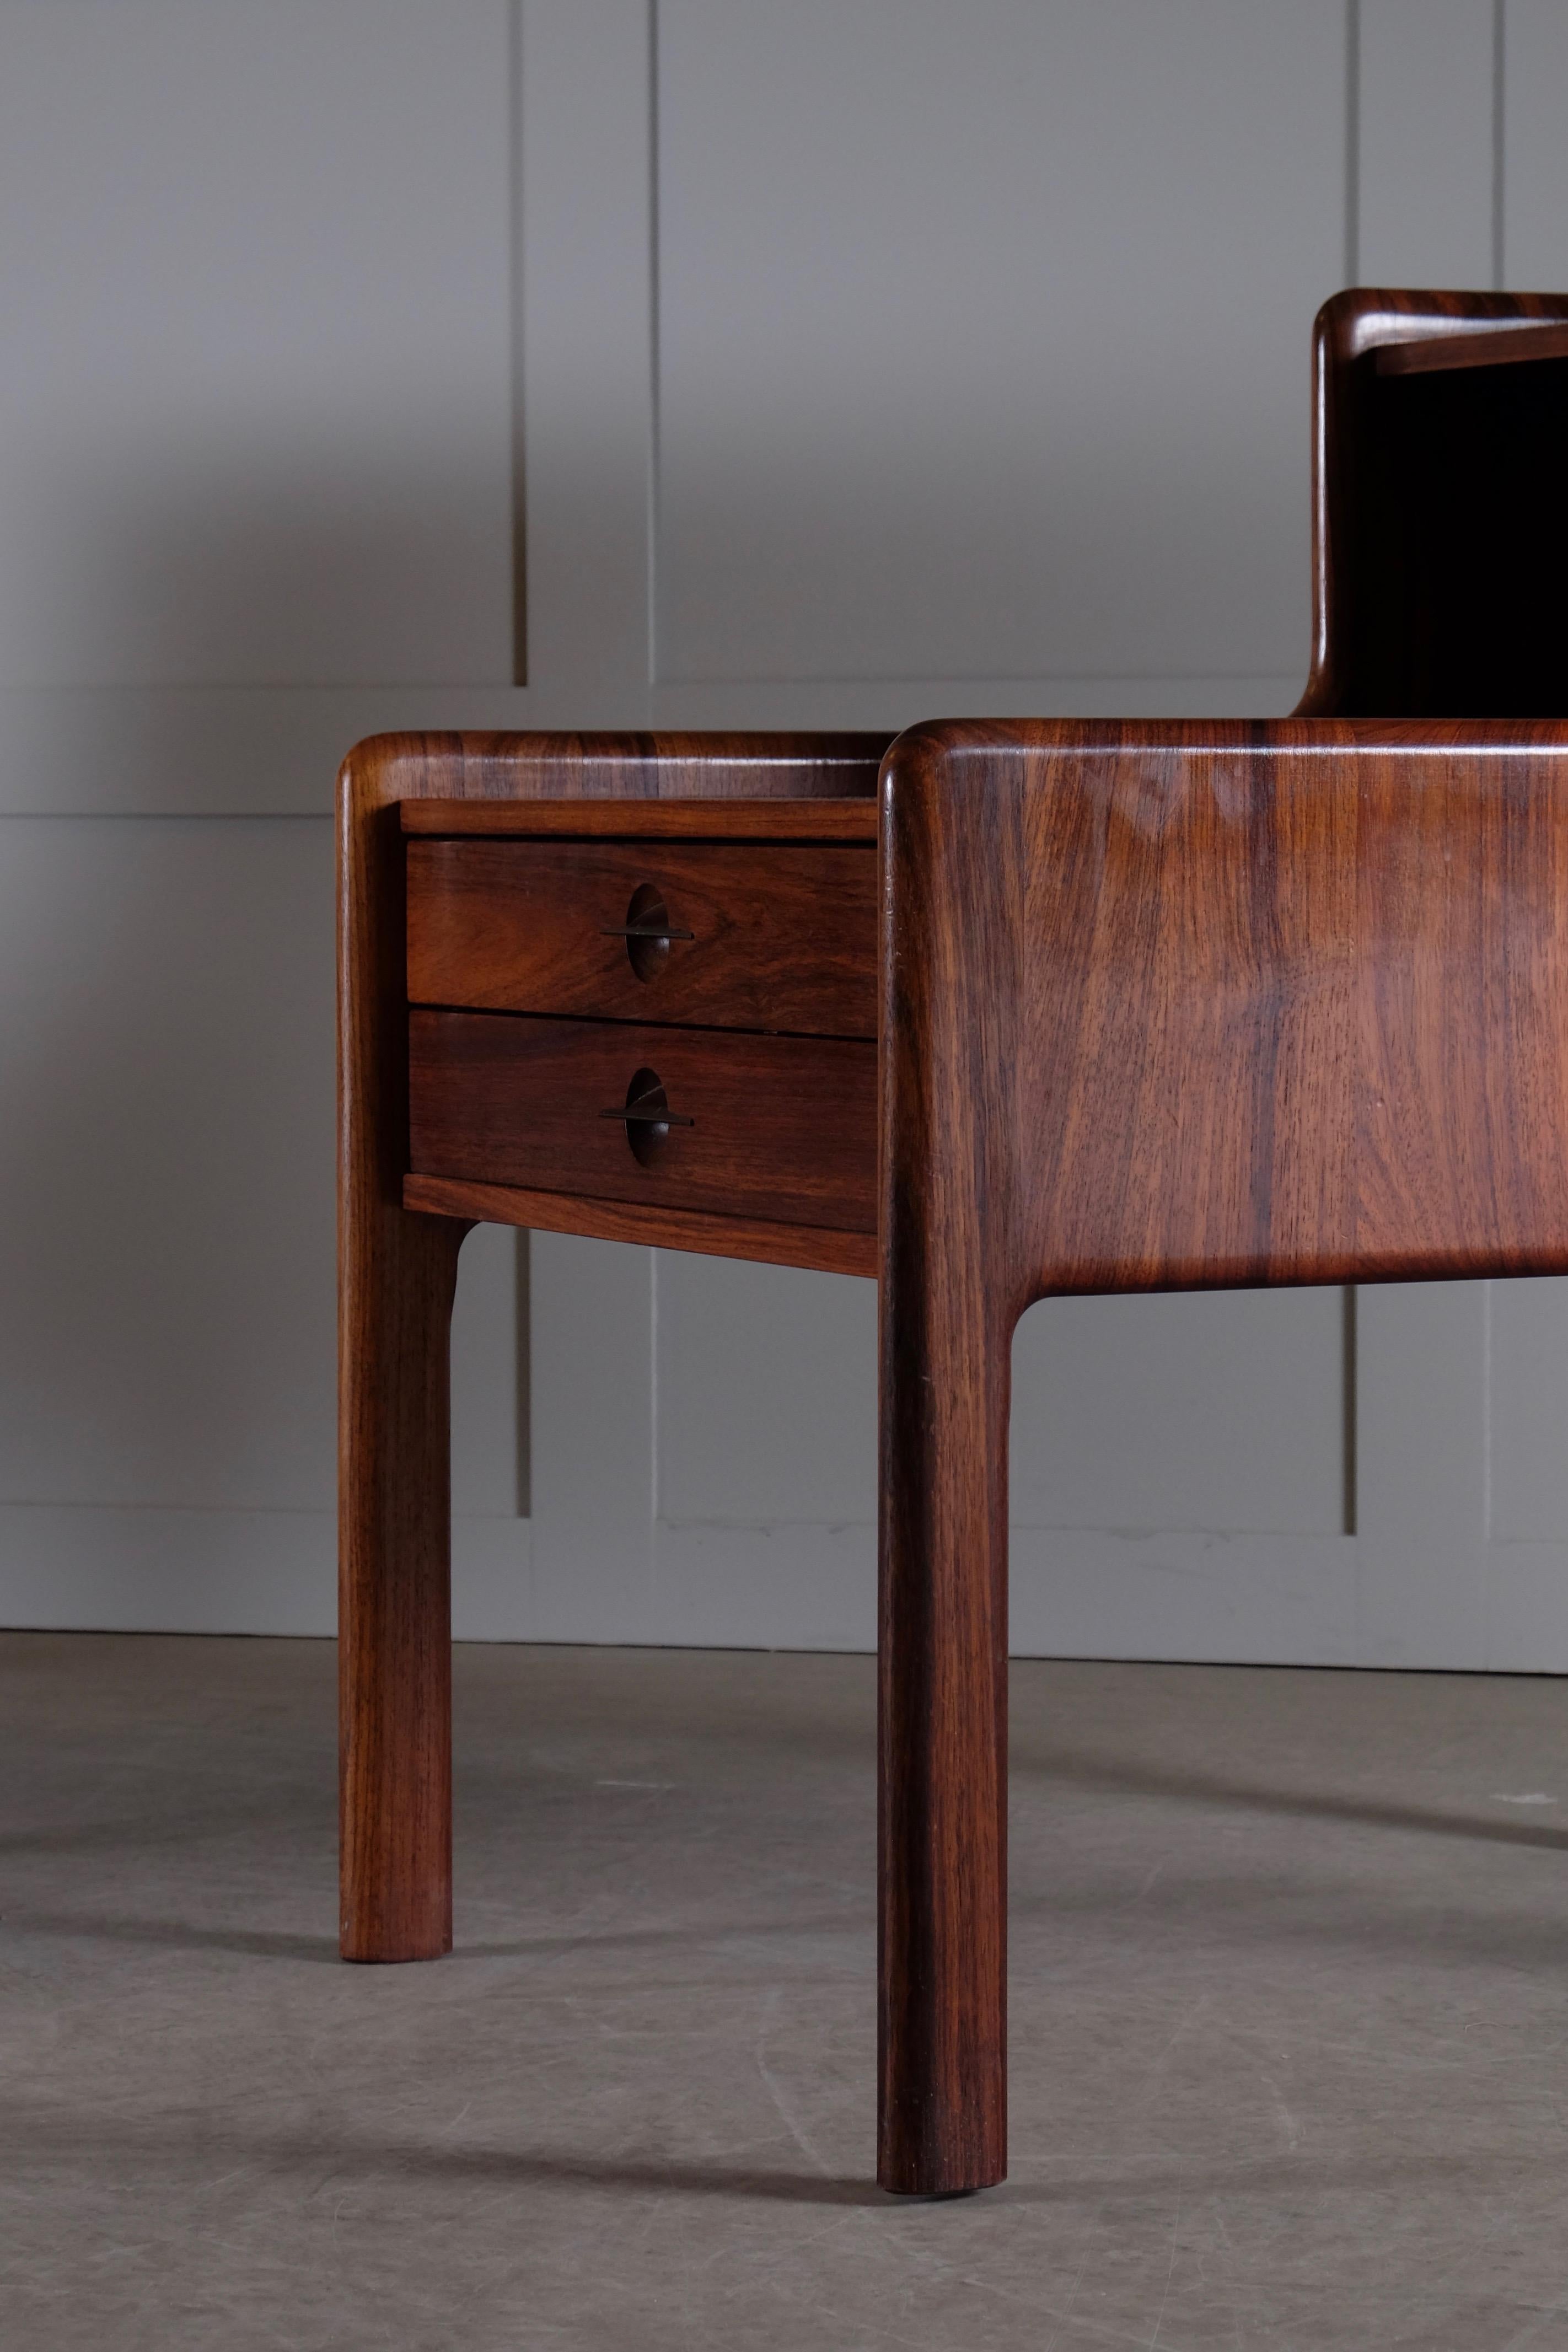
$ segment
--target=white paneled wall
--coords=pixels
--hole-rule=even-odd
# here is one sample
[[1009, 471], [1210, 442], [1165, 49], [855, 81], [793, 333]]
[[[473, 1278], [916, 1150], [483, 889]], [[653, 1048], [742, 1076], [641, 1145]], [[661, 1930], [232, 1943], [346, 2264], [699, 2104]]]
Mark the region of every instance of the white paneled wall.
[[[354, 737], [385, 725], [898, 725], [942, 712], [1271, 713], [1295, 700], [1307, 660], [1308, 331], [1315, 306], [1342, 282], [1568, 284], [1568, 11], [1537, 0], [0, 0], [0, 1621], [325, 1631], [331, 1615], [331, 773]], [[1024, 1319], [1014, 1357], [1015, 1622], [1026, 1651], [1568, 1667], [1567, 1296], [1533, 1284], [1047, 1303]], [[457, 1624], [491, 1637], [861, 1645], [873, 1638], [874, 1300], [869, 1284], [547, 1237], [485, 1231], [466, 1244], [456, 1334]]]

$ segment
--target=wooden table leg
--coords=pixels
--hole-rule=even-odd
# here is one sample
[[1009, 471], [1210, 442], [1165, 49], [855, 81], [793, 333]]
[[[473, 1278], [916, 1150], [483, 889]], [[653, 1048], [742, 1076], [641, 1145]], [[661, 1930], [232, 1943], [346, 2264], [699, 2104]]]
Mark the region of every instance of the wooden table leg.
[[968, 1312], [958, 1283], [900, 1277], [898, 1251], [883, 1281], [879, 1739], [879, 2181], [892, 2191], [931, 2195], [973, 2190], [1000, 2181], [1006, 2169], [1006, 1454], [1011, 1328], [975, 1301]]
[[340, 1565], [341, 1944], [345, 1959], [384, 1961], [436, 1958], [450, 1949], [452, 1936], [449, 1503], [449, 1329], [458, 1249], [468, 1226], [457, 1221], [407, 1214], [377, 1205], [344, 1234]]
[[879, 1814], [880, 1887], [879, 2181], [892, 2191], [939, 2196], [979, 2189], [1003, 2179], [1006, 2166], [1007, 1442], [1013, 1330], [1031, 1292], [1019, 1276], [1014, 1223], [1016, 1138], [1010, 1101], [1018, 1044], [1010, 1024], [1016, 925], [1005, 884], [1016, 862], [1001, 802], [973, 806], [948, 763], [941, 729], [901, 738], [883, 769], [879, 1199], [880, 1433]]

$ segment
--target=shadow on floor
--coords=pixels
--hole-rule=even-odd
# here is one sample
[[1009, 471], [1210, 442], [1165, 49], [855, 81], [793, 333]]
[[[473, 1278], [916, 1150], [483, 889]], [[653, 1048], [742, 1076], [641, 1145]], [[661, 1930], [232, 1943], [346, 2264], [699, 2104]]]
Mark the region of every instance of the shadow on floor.
[[1267, 1790], [1221, 1777], [1126, 1765], [1101, 1765], [1061, 1756], [1036, 1759], [1014, 1753], [1010, 1770], [1015, 1782], [1029, 1778], [1037, 1784], [1058, 1782], [1097, 1794], [1138, 1796], [1300, 1819], [1387, 1829], [1401, 1832], [1568, 1853], [1568, 1828], [1347, 1797]]
[[[654, 2153], [597, 2158], [574, 2151], [431, 2145], [405, 2139], [227, 2132], [203, 2133], [203, 2163], [262, 2164], [315, 2173], [326, 2165], [334, 2175], [569, 2189], [918, 2212], [944, 2205], [974, 2210], [976, 2200], [906, 2198], [882, 2190], [870, 2177], [770, 2167], [664, 2158]], [[1382, 2161], [1349, 2168], [1333, 2157], [1266, 2148], [1219, 2161], [1195, 2163], [1178, 2150], [1119, 2165], [1115, 2158], [1064, 2156], [1050, 2162], [1057, 2179], [1014, 2179], [981, 2193], [980, 2210], [996, 2204], [1070, 2207], [1181, 2195], [1183, 2199], [1408, 2195], [1464, 2181], [1474, 2173], [1523, 2175], [1539, 2190], [1542, 2168], [1540, 2149], [1447, 2152], [1405, 2148]], [[155, 2175], [163, 2158], [179, 2164], [190, 2156], [189, 2117], [182, 2112], [159, 2125], [127, 2126], [108, 2116], [93, 2119], [91, 2137], [98, 2155], [110, 2153]], [[73, 2160], [80, 2152], [82, 2124], [17, 2105], [10, 2110], [14, 2135], [35, 2164]]]
[[[8, 1933], [79, 1938], [177, 1950], [226, 1952], [238, 1957], [342, 1964], [336, 1937], [235, 1927], [206, 1927], [174, 1920], [110, 1917], [7, 1908], [2, 1922]], [[574, 1932], [487, 1942], [459, 1942], [445, 1958], [449, 1962], [556, 1957], [579, 1952], [714, 1947], [784, 1937], [848, 1934], [869, 1937], [875, 1934], [874, 1917], [837, 1916], [816, 1919], [761, 1920], [720, 1927], [697, 1922], [686, 1927]]]

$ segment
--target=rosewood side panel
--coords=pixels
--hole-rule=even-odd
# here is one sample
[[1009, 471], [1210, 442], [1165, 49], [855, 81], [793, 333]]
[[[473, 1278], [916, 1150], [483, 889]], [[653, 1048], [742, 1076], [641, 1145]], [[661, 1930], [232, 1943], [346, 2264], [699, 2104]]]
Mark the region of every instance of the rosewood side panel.
[[1568, 722], [1521, 726], [1289, 720], [1246, 725], [952, 724], [900, 737], [885, 774], [893, 1129], [916, 1114], [916, 1087], [933, 1103], [978, 1095], [987, 1108], [961, 1124], [1005, 1304], [1070, 1292], [1479, 1276], [1568, 1271]]
[[[447, 1950], [451, 1937], [448, 1336], [458, 1251], [475, 1215], [548, 1223], [562, 1203], [482, 1185], [456, 1199], [436, 1182], [428, 1204], [407, 1205], [409, 1029], [403, 802], [464, 809], [573, 801], [661, 811], [668, 802], [720, 803], [736, 795], [755, 803], [831, 802], [833, 835], [863, 838], [863, 824], [847, 825], [844, 803], [871, 797], [886, 736], [468, 735], [384, 736], [358, 746], [342, 769], [339, 795], [341, 1940], [344, 1957], [363, 1961], [426, 1958]], [[808, 1259], [868, 1272], [870, 1239], [825, 1234]], [[671, 1215], [658, 1237], [722, 1247], [730, 1222]], [[744, 1255], [787, 1255], [788, 1230], [734, 1228]], [[587, 1229], [617, 1231], [614, 1203]]]
[[889, 2189], [952, 2191], [990, 2185], [1005, 2173], [1006, 1381], [1015, 1320], [1046, 1294], [1568, 1271], [1568, 729], [1287, 721], [1252, 726], [964, 723], [910, 730], [885, 762], [881, 1232], [881, 2179]]

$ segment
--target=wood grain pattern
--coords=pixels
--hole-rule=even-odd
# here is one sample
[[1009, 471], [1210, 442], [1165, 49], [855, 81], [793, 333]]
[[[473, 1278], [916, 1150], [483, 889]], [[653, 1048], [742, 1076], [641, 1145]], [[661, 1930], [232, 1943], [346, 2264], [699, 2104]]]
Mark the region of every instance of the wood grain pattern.
[[[348, 756], [339, 785], [339, 1103], [341, 1927], [343, 1956], [365, 1961], [430, 1958], [449, 1948], [451, 1933], [448, 1328], [457, 1258], [468, 1217], [403, 1205], [408, 1164], [404, 801], [523, 803], [570, 794], [635, 801], [644, 814], [664, 797], [762, 800], [818, 794], [830, 803], [871, 791], [884, 736], [640, 735], [633, 738], [408, 734], [368, 739]], [[599, 1230], [605, 1213], [589, 1203], [581, 1230]]]
[[898, 812], [940, 803], [942, 907], [921, 920], [954, 936], [943, 984], [975, 1025], [963, 1076], [1011, 1121], [985, 1148], [1017, 1163], [992, 1210], [1011, 1231], [1008, 1289], [1014, 1310], [1047, 1293], [1568, 1271], [1568, 727], [1282, 721], [1247, 725], [961, 725], [911, 731], [896, 749], [889, 783], [900, 1037], [928, 1022], [929, 984], [901, 905], [914, 860]]
[[821, 798], [828, 802], [875, 794], [879, 762], [891, 734], [856, 732], [801, 734], [700, 732], [605, 733], [472, 732], [389, 735], [372, 739], [356, 752], [371, 760], [399, 800], [549, 802], [562, 799], [635, 803]]
[[402, 804], [403, 830], [412, 835], [463, 836], [603, 837], [640, 841], [693, 840], [858, 843], [876, 846], [879, 814], [875, 796], [876, 765], [862, 770], [867, 788], [859, 798], [741, 799], [716, 804], [711, 798], [626, 803], [579, 799], [498, 803], [494, 801], [410, 800]]
[[[417, 839], [408, 845], [408, 993], [415, 1003], [873, 1038], [877, 1028], [876, 855], [868, 849], [788, 845], [646, 845]], [[664, 942], [621, 938], [639, 893], [656, 895], [662, 921], [684, 935]]]
[[[420, 1010], [409, 1022], [410, 1169], [414, 1172], [721, 1215], [864, 1232], [876, 1230], [876, 1049], [866, 1043]], [[633, 1154], [626, 1128], [604, 1113], [626, 1102], [634, 1076], [642, 1069], [658, 1072], [674, 1120], [645, 1166]]]
[[1006, 1381], [1014, 1321], [1035, 1297], [1073, 1292], [1568, 1271], [1568, 728], [1289, 721], [1250, 726], [966, 723], [910, 730], [886, 769], [881, 1189], [881, 2180], [893, 2189], [986, 2186], [1005, 2169], [1005, 1750]]
[[504, 1186], [411, 1175], [403, 1183], [404, 1204], [409, 1209], [477, 1222], [482, 1221], [766, 1264], [877, 1278], [878, 1251], [875, 1234], [637, 1205]]
[[[885, 789], [879, 1181], [879, 2181], [899, 2194], [957, 2194], [994, 2185], [1006, 2174], [1006, 2003], [1007, 1448], [1014, 1279], [1012, 1139], [1004, 1127], [1016, 1035], [1007, 907], [983, 890], [971, 912], [984, 932], [952, 918], [940, 825], [952, 811], [939, 783], [916, 806], [896, 751]], [[989, 835], [988, 812], [966, 804], [962, 818], [979, 823], [978, 862]]]
[[345, 1959], [386, 1960], [435, 1958], [451, 1948], [448, 1336], [458, 1255], [467, 1223], [404, 1213], [400, 1192], [406, 1158], [407, 1011], [403, 988], [403, 847], [394, 812], [380, 803], [374, 772], [350, 761], [341, 790], [339, 869], [339, 1503], [341, 1944]]
[[[363, 1948], [431, 1928], [440, 1870], [438, 1677], [419, 1661], [437, 1636], [436, 1491], [445, 1499], [443, 1318], [463, 1219], [530, 1213], [550, 1184], [561, 1228], [766, 1251], [791, 1246], [779, 1202], [807, 1168], [810, 1214], [855, 1232], [798, 1227], [805, 1248], [878, 1253], [881, 1337], [879, 2179], [900, 2192], [958, 2193], [1001, 2179], [1005, 2164], [1005, 1749], [1007, 1391], [1014, 1322], [1044, 1294], [1568, 1271], [1568, 731], [1563, 714], [1568, 591], [1554, 556], [1568, 517], [1568, 297], [1358, 291], [1327, 304], [1315, 331], [1313, 667], [1296, 718], [1257, 725], [971, 721], [911, 730], [892, 747], [881, 781], [879, 1109], [869, 1115], [870, 1045], [423, 1011], [413, 1017], [416, 1160], [434, 1134], [451, 1171], [408, 1175], [395, 1071], [409, 1040], [386, 946], [404, 920], [384, 824], [392, 800], [519, 803], [496, 814], [415, 810], [410, 831], [530, 830], [529, 803], [571, 835], [593, 831], [587, 803], [693, 803], [670, 826], [713, 827], [712, 795], [800, 795], [838, 807], [869, 792], [882, 738], [388, 738], [351, 762], [346, 823], [345, 1344], [363, 1362], [345, 1375], [346, 1713], [365, 1763], [345, 1772], [345, 1887], [353, 1850]], [[626, 1077], [632, 1044], [689, 1116], [626, 1202], [595, 1189], [618, 1124], [588, 1139], [586, 1079]], [[846, 1055], [837, 1118], [813, 1127], [786, 1078], [759, 1093], [762, 1048], [826, 1054]], [[714, 1122], [720, 1144], [700, 1188], [689, 1181]], [[519, 1070], [551, 1066], [544, 1095], [519, 1092]], [[384, 1406], [368, 1391], [395, 1355]]]

